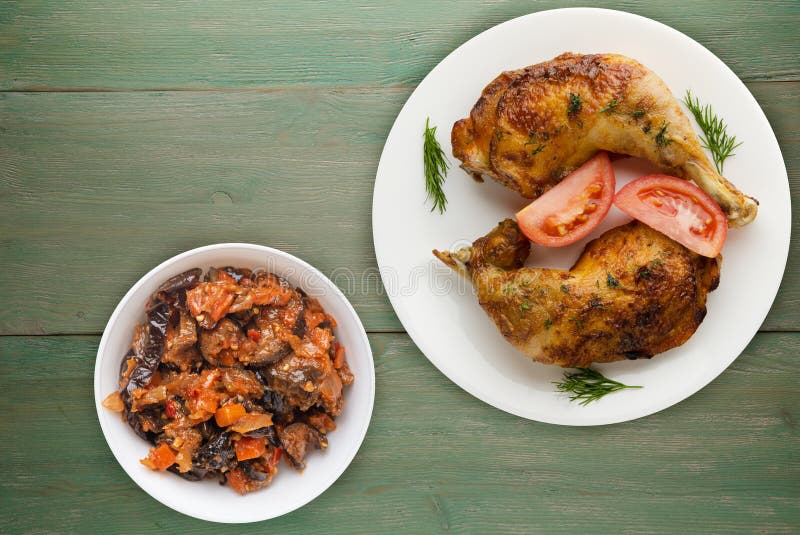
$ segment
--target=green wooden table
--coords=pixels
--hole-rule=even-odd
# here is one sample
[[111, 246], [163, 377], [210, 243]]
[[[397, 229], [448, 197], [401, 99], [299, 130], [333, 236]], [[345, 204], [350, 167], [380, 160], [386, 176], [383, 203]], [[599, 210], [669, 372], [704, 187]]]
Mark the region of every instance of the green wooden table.
[[[242, 241], [271, 245], [300, 256], [329, 274], [344, 265], [357, 273], [376, 269], [370, 226], [371, 193], [380, 151], [394, 118], [418, 81], [443, 57], [468, 38], [504, 20], [534, 11], [577, 4], [566, 1], [490, 1], [292, 2], [165, 0], [138, 2], [24, 0], [0, 2], [0, 438], [0, 531], [12, 533], [144, 533], [479, 532], [783, 533], [800, 531], [800, 392], [797, 385], [800, 338], [800, 272], [795, 239], [781, 291], [760, 333], [732, 366], [705, 389], [675, 407], [635, 422], [595, 428], [566, 428], [530, 422], [493, 409], [466, 394], [433, 368], [404, 332], [378, 283], [349, 295], [370, 334], [376, 364], [377, 390], [373, 421], [360, 453], [341, 479], [313, 503], [277, 520], [243, 526], [214, 525], [182, 516], [152, 500], [123, 473], [103, 440], [93, 406], [92, 377], [96, 349], [104, 324], [121, 295], [148, 269], [178, 252], [213, 242]], [[635, 12], [673, 26], [710, 48], [742, 78], [766, 112], [783, 150], [796, 207], [800, 191], [800, 4], [796, 1], [605, 1], [592, 4]]]

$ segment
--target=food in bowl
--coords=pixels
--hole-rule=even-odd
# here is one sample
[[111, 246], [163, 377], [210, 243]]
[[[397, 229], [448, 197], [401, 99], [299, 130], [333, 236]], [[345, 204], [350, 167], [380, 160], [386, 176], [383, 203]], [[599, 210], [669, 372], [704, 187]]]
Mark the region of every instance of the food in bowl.
[[131, 347], [121, 361], [118, 390], [106, 396], [102, 406], [120, 412], [137, 435], [154, 445], [141, 463], [154, 470], [169, 471], [191, 481], [215, 478], [242, 494], [267, 487], [277, 472], [281, 456], [295, 470], [304, 470], [306, 453], [312, 448], [327, 448], [327, 434], [336, 428], [335, 419], [343, 411], [343, 387], [355, 381], [346, 361], [344, 348], [335, 339], [336, 322], [317, 301], [275, 274], [241, 268], [211, 268], [204, 277], [201, 268], [191, 269], [164, 282], [148, 300], [145, 323], [136, 326]]

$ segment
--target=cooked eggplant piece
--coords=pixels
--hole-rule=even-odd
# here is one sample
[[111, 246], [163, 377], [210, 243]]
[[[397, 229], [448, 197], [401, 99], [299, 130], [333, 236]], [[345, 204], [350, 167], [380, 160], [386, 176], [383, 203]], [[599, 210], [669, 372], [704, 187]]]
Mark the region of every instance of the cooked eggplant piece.
[[230, 266], [226, 266], [221, 269], [234, 279], [237, 284], [243, 285], [249, 282], [252, 282], [252, 271], [248, 269], [244, 268], [237, 268]]
[[129, 370], [128, 360], [135, 358], [135, 354], [133, 349], [129, 349], [129, 351], [124, 355], [120, 364], [119, 375], [119, 384], [125, 384], [128, 379], [127, 375]]
[[244, 474], [250, 479], [256, 481], [266, 481], [269, 475], [268, 473], [263, 471], [259, 470], [257, 464], [251, 461], [244, 461], [237, 464], [242, 470]]
[[194, 287], [199, 284], [202, 273], [201, 268], [194, 268], [170, 278], [157, 288], [150, 298], [150, 303], [154, 303], [166, 301], [174, 302], [174, 294], [185, 291]]
[[125, 420], [138, 436], [150, 443], [155, 444], [155, 438], [156, 434], [151, 432], [145, 431], [143, 427], [142, 417], [142, 413], [136, 413], [126, 410], [124, 413]]
[[294, 423], [287, 427], [279, 433], [281, 443], [285, 454], [291, 465], [298, 470], [302, 470], [306, 467], [304, 460], [310, 445], [317, 449], [327, 447], [327, 439], [316, 429], [304, 423]]
[[142, 354], [137, 356], [137, 363], [131, 373], [127, 384], [122, 394], [123, 400], [128, 407], [130, 394], [137, 389], [146, 387], [150, 383], [153, 373], [160, 363], [164, 350], [164, 343], [166, 336], [167, 327], [170, 317], [170, 307], [166, 303], [161, 303], [147, 312], [147, 321], [146, 336]]
[[236, 364], [242, 354], [247, 352], [248, 347], [252, 347], [255, 343], [246, 337], [236, 322], [226, 317], [220, 320], [213, 329], [202, 329], [199, 334], [199, 348], [204, 359], [213, 366], [232, 366]]
[[210, 438], [207, 443], [197, 450], [193, 457], [193, 466], [195, 469], [214, 470], [219, 470], [223, 468], [231, 468], [236, 465], [235, 457], [235, 451], [230, 439], [230, 433], [224, 432]]
[[269, 388], [278, 394], [292, 406], [302, 411], [306, 411], [315, 406], [322, 407], [334, 417], [340, 413], [342, 405], [342, 383], [339, 375], [325, 353], [322, 358], [311, 356], [304, 357], [294, 352], [288, 356], [270, 367], [266, 376], [269, 383]]
[[171, 315], [171, 310], [169, 305], [165, 303], [160, 303], [148, 311], [147, 318], [147, 337], [142, 358], [143, 363], [152, 371], [157, 367], [160, 362], [164, 351], [166, 335]]
[[189, 481], [196, 482], [205, 479], [209, 474], [208, 470], [201, 469], [197, 468], [193, 468], [186, 472], [180, 472], [175, 465], [171, 465], [167, 470]]
[[269, 373], [268, 369], [256, 371], [256, 376], [264, 387], [264, 393], [260, 401], [261, 405], [266, 412], [272, 413], [274, 421], [282, 425], [287, 425], [294, 420], [294, 408], [288, 403], [277, 393], [270, 389], [265, 377], [265, 373]]
[[202, 436], [203, 440], [207, 440], [212, 437], [215, 436], [221, 432], [220, 428], [214, 424], [212, 419], [200, 423], [195, 426]]
[[290, 354], [292, 350], [291, 345], [284, 340], [282, 333], [290, 332], [301, 339], [305, 334], [304, 305], [303, 300], [299, 293], [295, 293], [286, 306], [266, 306], [262, 307], [259, 314], [255, 316], [253, 323], [255, 334], [253, 338], [256, 342], [255, 350], [249, 354], [242, 354], [241, 359], [244, 364], [254, 366], [264, 366], [276, 362]]
[[269, 443], [276, 447], [280, 447], [280, 440], [274, 426], [270, 426], [261, 428], [245, 433], [245, 436], [252, 437], [265, 437]]

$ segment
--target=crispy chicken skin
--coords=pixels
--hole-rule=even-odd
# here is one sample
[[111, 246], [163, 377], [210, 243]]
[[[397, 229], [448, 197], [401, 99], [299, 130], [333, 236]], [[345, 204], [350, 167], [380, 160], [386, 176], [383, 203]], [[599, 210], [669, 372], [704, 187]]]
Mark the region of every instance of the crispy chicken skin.
[[585, 55], [566, 53], [551, 60], [522, 69], [502, 73], [485, 88], [469, 117], [455, 122], [451, 135], [454, 156], [463, 162], [460, 166], [480, 181], [482, 175], [490, 176], [527, 198], [536, 199], [601, 149], [649, 160], [668, 174], [694, 181], [720, 204], [732, 227], [745, 225], [756, 217], [757, 201], [743, 194], [717, 172], [704, 153], [688, 119], [664, 82], [654, 73], [630, 58], [613, 54]]
[[471, 279], [480, 304], [508, 341], [535, 361], [567, 367], [585, 367], [594, 362], [609, 362], [627, 359], [649, 358], [686, 342], [705, 318], [707, 293], [719, 284], [721, 257], [708, 258], [695, 254], [671, 239], [639, 222], [634, 221], [611, 230], [589, 243], [576, 263], [569, 271], [522, 267], [529, 254], [530, 243], [512, 219], [506, 219], [486, 236], [455, 252], [433, 252], [443, 262]]

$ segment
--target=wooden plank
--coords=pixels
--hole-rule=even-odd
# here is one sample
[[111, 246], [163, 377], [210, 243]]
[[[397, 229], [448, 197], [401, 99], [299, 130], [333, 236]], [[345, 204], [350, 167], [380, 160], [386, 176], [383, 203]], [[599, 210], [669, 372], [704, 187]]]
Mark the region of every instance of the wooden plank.
[[301, 257], [333, 278], [347, 294], [370, 330], [401, 329], [382, 289], [373, 252], [370, 220], [372, 185], [383, 142], [409, 90], [385, 89], [379, 92], [314, 90], [232, 93], [0, 93], [0, 240], [0, 295], [5, 306], [0, 314], [0, 333], [100, 332], [117, 302], [135, 281], [159, 262], [187, 249], [217, 242], [250, 242], [276, 247]]
[[777, 137], [788, 173], [792, 205], [792, 236], [787, 264], [782, 283], [777, 297], [767, 317], [762, 326], [763, 330], [798, 330], [800, 326], [800, 283], [800, 270], [797, 265], [800, 254], [799, 216], [800, 209], [800, 140], [800, 83], [759, 83], [747, 85], [758, 101], [766, 115]]
[[[0, 302], [0, 334], [100, 333], [116, 302], [140, 276], [164, 259], [193, 247], [223, 241], [245, 241], [275, 246], [302, 257], [333, 278], [349, 296], [369, 330], [402, 330], [379, 281], [372, 245], [370, 214], [374, 174], [385, 137], [410, 89], [301, 90], [260, 92], [0, 93]], [[781, 141], [796, 207], [800, 190], [800, 83], [754, 83], [749, 86], [762, 104]], [[800, 328], [800, 266], [790, 260], [782, 291], [764, 329], [791, 330]]]
[[[733, 366], [700, 393], [663, 412], [634, 422], [594, 428], [569, 428], [530, 422], [498, 411], [469, 396], [436, 371], [403, 333], [370, 335], [376, 361], [377, 391], [374, 415], [368, 435], [355, 461], [330, 491], [300, 510], [276, 520], [249, 526], [220, 526], [189, 519], [158, 504], [137, 487], [116, 464], [100, 433], [92, 398], [92, 371], [98, 337], [0, 337], [0, 435], [1, 500], [5, 532], [145, 533], [153, 530], [187, 533], [311, 533], [323, 526], [326, 532], [369, 533], [383, 532], [568, 533], [786, 533], [800, 530], [800, 437], [797, 425], [800, 394], [796, 384], [796, 357], [799, 333], [760, 333]], [[304, 477], [314, 477], [313, 457]]]
[[[562, 0], [515, 1], [455, 0], [433, 2], [404, 0], [366, 4], [356, 0], [333, 2], [259, 2], [240, 0], [212, 3], [196, 0], [157, 0], [145, 3], [116, 3], [76, 0], [30, 0], [0, 2], [0, 89], [32, 90], [95, 89], [195, 89], [244, 87], [373, 85], [414, 85], [447, 54], [474, 35], [501, 22], [527, 13], [571, 5], [586, 5]], [[659, 20], [683, 32], [707, 46], [745, 80], [800, 80], [797, 58], [800, 52], [796, 29], [800, 21], [800, 4], [793, 0], [745, 1], [702, 0], [680, 9], [670, 2], [641, 3], [629, 0], [595, 1], [591, 6], [621, 9]]]

